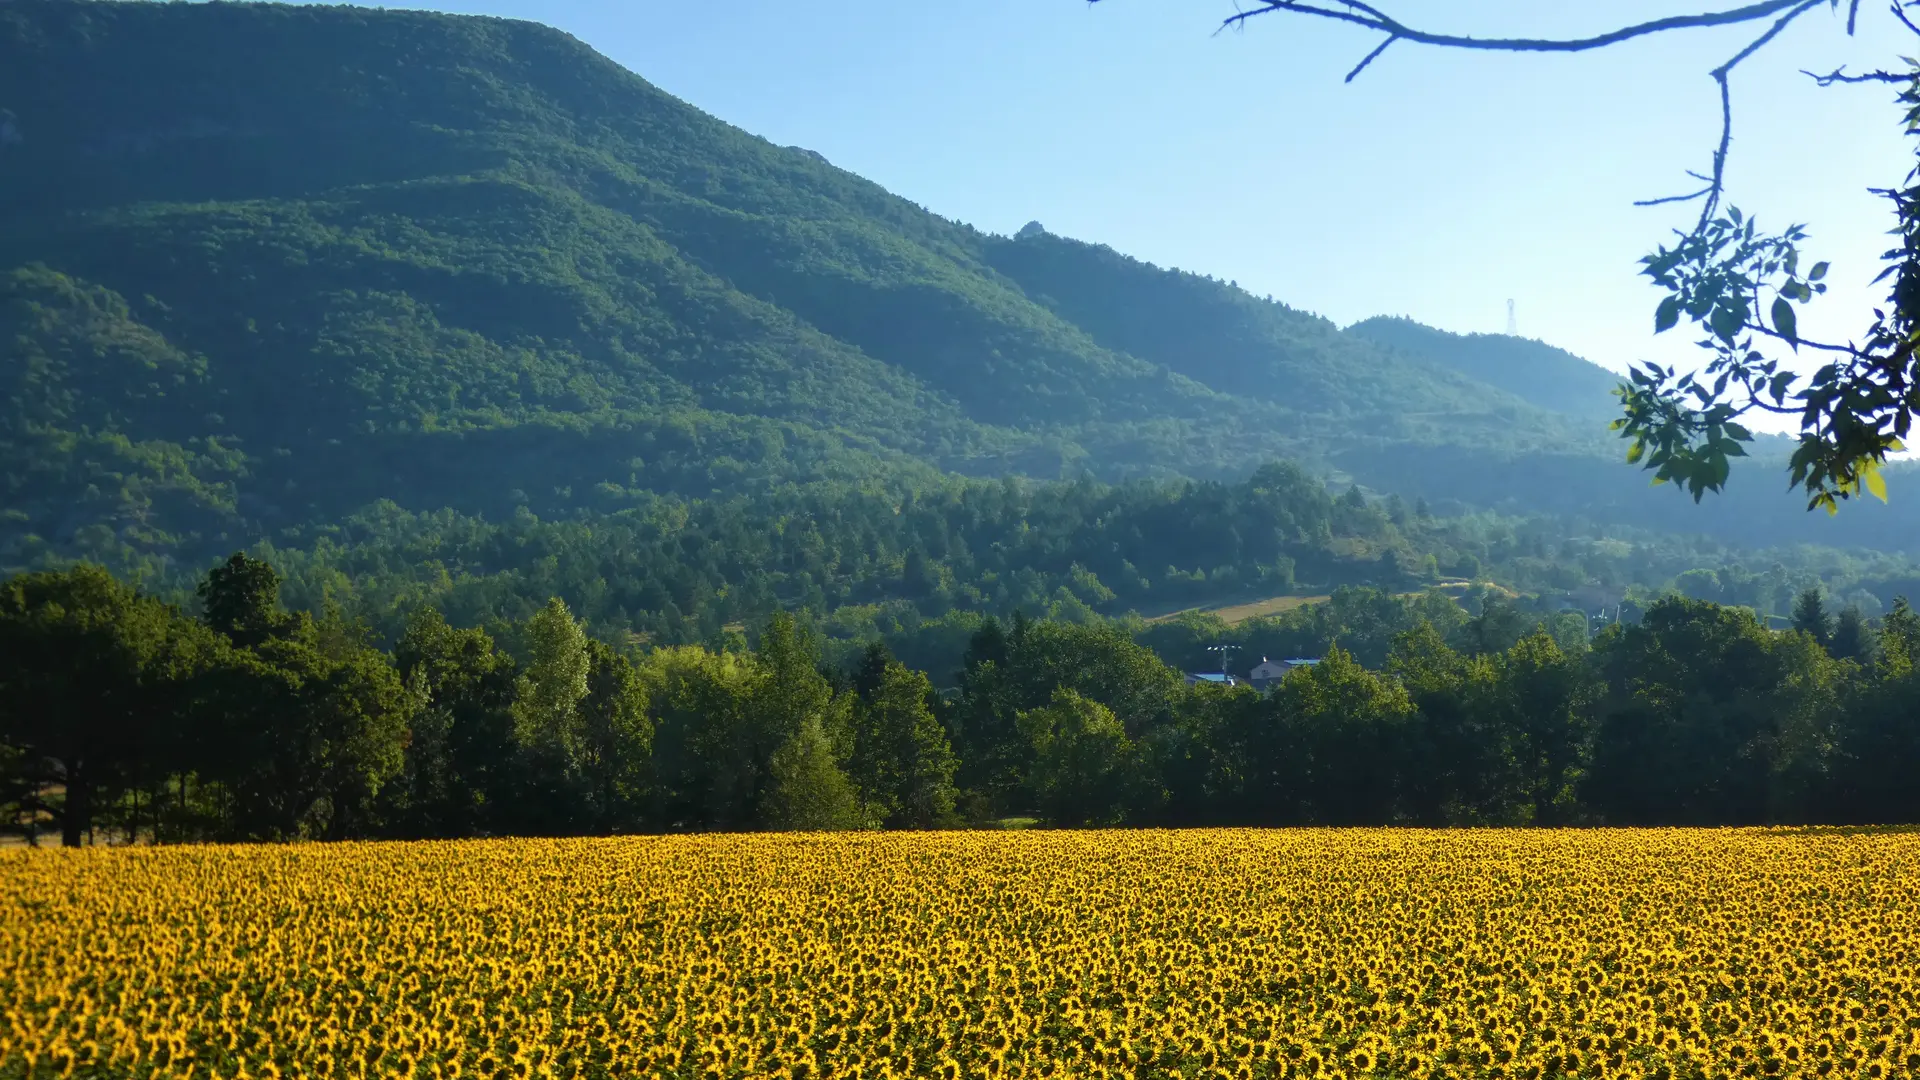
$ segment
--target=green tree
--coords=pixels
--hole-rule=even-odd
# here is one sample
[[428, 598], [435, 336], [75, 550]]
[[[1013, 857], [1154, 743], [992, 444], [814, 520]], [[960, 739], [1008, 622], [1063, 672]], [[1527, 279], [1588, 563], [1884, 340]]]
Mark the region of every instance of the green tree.
[[1580, 657], [1566, 653], [1546, 631], [1537, 629], [1498, 658], [1495, 669], [1497, 699], [1482, 706], [1494, 714], [1493, 725], [1519, 734], [1516, 749], [1523, 797], [1529, 805], [1527, 819], [1537, 824], [1567, 824], [1579, 817], [1577, 793], [1591, 749], [1592, 725], [1590, 706], [1598, 691]]
[[[95, 565], [19, 576], [0, 583], [0, 738], [30, 805], [48, 810], [58, 822], [64, 846], [79, 845], [92, 834], [96, 812], [120, 790], [177, 753], [191, 714], [192, 685], [219, 649], [167, 605], [140, 595]], [[59, 798], [42, 797], [57, 788]]]
[[1799, 820], [1832, 763], [1834, 718], [1840, 709], [1840, 667], [1807, 635], [1768, 632], [1750, 611], [1674, 597], [1654, 603], [1639, 623], [1608, 634], [1595, 647], [1603, 680], [1592, 765], [1581, 792], [1591, 808], [1611, 823], [1713, 825]]
[[647, 786], [648, 823], [654, 828], [674, 830], [705, 828], [749, 829], [761, 820], [760, 798], [767, 781], [768, 758], [785, 740], [769, 744], [765, 728], [753, 706], [765, 673], [751, 655], [683, 646], [656, 650], [645, 657], [636, 672], [644, 686], [652, 737]]
[[1057, 689], [1047, 705], [1019, 713], [1018, 726], [1033, 747], [1033, 762], [1028, 782], [1035, 807], [1048, 822], [1064, 825], [1112, 825], [1124, 820], [1137, 803], [1143, 778], [1135, 747], [1115, 714], [1102, 704], [1065, 687]]
[[586, 694], [578, 704], [582, 770], [593, 801], [593, 812], [599, 831], [630, 831], [641, 826], [653, 734], [644, 679], [629, 659], [601, 641], [588, 640], [589, 667]]
[[1520, 641], [1531, 629], [1531, 622], [1511, 598], [1503, 594], [1489, 590], [1483, 593], [1479, 612], [1468, 619], [1458, 632], [1461, 649], [1470, 655], [1503, 654]]
[[1833, 619], [1827, 611], [1821, 590], [1817, 586], [1804, 589], [1796, 598], [1791, 617], [1792, 628], [1808, 635], [1818, 644], [1825, 648], [1831, 643], [1834, 631]]
[[280, 577], [271, 565], [242, 553], [235, 553], [224, 563], [209, 572], [196, 590], [203, 606], [203, 622], [237, 646], [253, 648], [288, 627], [288, 619], [280, 605]]
[[1327, 824], [1386, 824], [1407, 816], [1402, 794], [1410, 762], [1415, 712], [1405, 688], [1364, 669], [1344, 649], [1334, 648], [1316, 665], [1289, 674], [1269, 701], [1272, 737], [1268, 745], [1275, 813], [1283, 820], [1299, 820]]
[[206, 676], [203, 705], [195, 711], [195, 759], [219, 788], [226, 813], [225, 832], [253, 838], [309, 837], [339, 839], [373, 830], [377, 796], [387, 782], [403, 772], [411, 717], [423, 700], [402, 681], [390, 657], [369, 644], [366, 627], [346, 621], [335, 608], [317, 620], [304, 613], [286, 615], [279, 606], [279, 576], [270, 564], [238, 554], [207, 574], [198, 591], [204, 603], [203, 620], [233, 643]]
[[382, 826], [392, 835], [412, 837], [459, 837], [516, 831], [517, 802], [512, 796], [512, 779], [516, 771], [514, 663], [482, 629], [452, 629], [437, 609], [427, 606], [414, 611], [394, 652], [401, 679], [420, 704], [411, 721], [403, 771], [383, 792]]
[[219, 784], [229, 809], [227, 831], [235, 837], [268, 839], [309, 838], [342, 839], [371, 830], [374, 804], [384, 784], [403, 772], [410, 716], [419, 703], [385, 655], [365, 647], [330, 656], [316, 630], [304, 628], [228, 654], [210, 675], [204, 762], [208, 778]]
[[836, 760], [836, 752], [817, 713], [802, 718], [799, 727], [771, 757], [769, 771], [772, 782], [767, 794], [765, 818], [768, 825], [777, 829], [813, 831], [856, 829], [868, 823], [853, 785]]
[[[1050, 706], [1056, 691], [1064, 687], [1104, 706], [1117, 718], [1130, 739], [1169, 721], [1180, 678], [1153, 653], [1116, 626], [1027, 621], [1018, 617], [1004, 640], [1004, 663], [989, 659], [972, 664], [963, 677], [960, 698], [954, 709], [963, 764], [962, 782], [985, 795], [1002, 811], [1010, 811], [1030, 788], [1027, 771], [1032, 762], [1033, 744], [1018, 722], [1020, 712]], [[986, 657], [997, 644], [990, 636], [970, 651], [970, 657]]]
[[587, 636], [562, 600], [555, 596], [528, 620], [524, 631], [528, 645], [528, 663], [519, 681], [516, 705], [516, 735], [524, 745], [552, 752], [571, 762], [585, 751], [579, 705], [588, 696], [592, 663]]
[[843, 766], [852, 751], [851, 697], [835, 694], [829, 679], [822, 673], [818, 633], [786, 612], [778, 612], [769, 620], [754, 651], [759, 673], [753, 697], [747, 707], [747, 727], [755, 760], [764, 763], [776, 748], [790, 746], [808, 724], [814, 723], [831, 749], [836, 768]]
[[1848, 605], [1840, 613], [1835, 621], [1832, 637], [1827, 646], [1829, 652], [1835, 659], [1848, 660], [1863, 664], [1871, 664], [1877, 649], [1873, 631], [1858, 606]]
[[1905, 596], [1896, 597], [1892, 608], [1883, 619], [1880, 634], [1880, 657], [1882, 665], [1895, 675], [1902, 674], [1920, 665], [1920, 614], [1916, 614]]
[[[889, 827], [927, 827], [949, 823], [953, 818], [955, 803], [954, 776], [957, 764], [948, 736], [932, 712], [933, 688], [924, 673], [911, 671], [883, 652], [870, 653], [856, 683], [857, 701], [854, 706], [854, 749], [847, 769], [876, 818]], [[875, 660], [881, 660], [877, 672], [872, 669]]]
[[1499, 674], [1492, 658], [1466, 656], [1452, 649], [1433, 625], [1423, 624], [1396, 637], [1385, 671], [1404, 688], [1417, 718], [1418, 733], [1412, 750], [1413, 760], [1400, 786], [1404, 811], [1413, 822], [1429, 825], [1514, 823], [1528, 819], [1527, 790], [1521, 774], [1525, 751], [1511, 709], [1501, 707]]

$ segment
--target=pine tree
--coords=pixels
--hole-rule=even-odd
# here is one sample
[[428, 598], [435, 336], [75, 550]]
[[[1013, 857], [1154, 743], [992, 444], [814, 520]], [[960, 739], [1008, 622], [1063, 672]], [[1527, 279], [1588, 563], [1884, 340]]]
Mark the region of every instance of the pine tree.
[[953, 779], [958, 764], [947, 735], [928, 705], [934, 692], [926, 675], [908, 669], [878, 647], [870, 651], [855, 684], [862, 687], [856, 717], [856, 739], [849, 770], [874, 816], [889, 826], [927, 827], [947, 822], [952, 816], [955, 799]]
[[1853, 660], [1862, 663], [1870, 662], [1876, 650], [1873, 632], [1858, 606], [1849, 605], [1838, 616], [1828, 651], [1835, 659]]
[[1833, 641], [1833, 621], [1826, 611], [1820, 588], [1810, 586], [1798, 595], [1792, 611], [1791, 622], [1793, 629], [1805, 632], [1825, 648]]

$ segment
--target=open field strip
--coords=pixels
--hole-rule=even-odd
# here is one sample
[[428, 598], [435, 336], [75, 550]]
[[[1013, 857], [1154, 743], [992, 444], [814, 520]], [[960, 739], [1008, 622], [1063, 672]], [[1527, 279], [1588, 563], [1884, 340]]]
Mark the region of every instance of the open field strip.
[[939, 1076], [1426, 1077], [1908, 1077], [1920, 1069], [1920, 835], [1789, 830], [1558, 831], [1222, 830], [715, 836], [0, 852], [0, 1076], [650, 1076], [694, 1078]]

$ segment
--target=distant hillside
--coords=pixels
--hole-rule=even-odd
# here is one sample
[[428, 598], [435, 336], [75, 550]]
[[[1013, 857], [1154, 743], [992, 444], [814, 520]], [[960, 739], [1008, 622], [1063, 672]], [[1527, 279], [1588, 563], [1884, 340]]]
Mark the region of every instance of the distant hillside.
[[[1329, 320], [1251, 295], [1230, 283], [1190, 273], [1160, 269], [1107, 248], [1034, 231], [1013, 240], [993, 240], [985, 248], [989, 265], [1017, 283], [1035, 301], [1084, 330], [1100, 345], [1154, 362], [1211, 387], [1285, 409], [1315, 430], [1327, 447], [1367, 442], [1481, 443], [1485, 448], [1540, 445], [1565, 439], [1565, 420], [1494, 383], [1478, 381], [1426, 356], [1386, 349], [1344, 334]], [[1590, 449], [1600, 446], [1598, 437], [1586, 440]]]
[[1618, 399], [1611, 393], [1622, 381], [1622, 376], [1578, 356], [1536, 340], [1493, 334], [1456, 334], [1428, 327], [1405, 318], [1376, 316], [1347, 328], [1346, 333], [1401, 355], [1417, 357], [1456, 372], [1469, 379], [1499, 387], [1539, 407], [1584, 420], [1610, 421], [1619, 412]]
[[[1704, 516], [1622, 466], [1571, 375], [1557, 391], [1478, 339], [1438, 350], [1421, 327], [1387, 343], [1212, 281], [1043, 233], [999, 239], [944, 219], [799, 149], [778, 147], [687, 106], [561, 32], [527, 22], [348, 7], [15, 0], [0, 12], [0, 394], [0, 567], [86, 554], [194, 562], [267, 536], [300, 544], [371, 504], [502, 518], [526, 509], [545, 518], [613, 513], [661, 493], [730, 499], [812, 483], [911, 489], [952, 475], [1243, 478], [1262, 462], [1290, 457], [1317, 474], [1470, 506], [1501, 506], [1750, 532], [1751, 521]], [[1774, 538], [1812, 536], [1789, 498], [1758, 496]]]

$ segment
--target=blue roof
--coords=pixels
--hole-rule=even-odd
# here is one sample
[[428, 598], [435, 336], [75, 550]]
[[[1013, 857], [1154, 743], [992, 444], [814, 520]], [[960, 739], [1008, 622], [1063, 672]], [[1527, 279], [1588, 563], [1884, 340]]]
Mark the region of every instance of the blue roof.
[[1320, 658], [1312, 659], [1290, 659], [1283, 662], [1291, 666], [1307, 666], [1314, 665], [1320, 662]]
[[1233, 682], [1232, 677], [1228, 675], [1219, 673], [1194, 673], [1189, 676], [1190, 678], [1217, 683], [1229, 683]]

